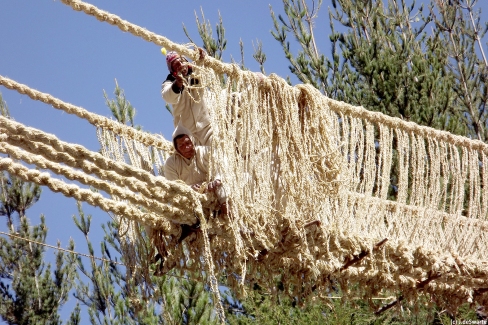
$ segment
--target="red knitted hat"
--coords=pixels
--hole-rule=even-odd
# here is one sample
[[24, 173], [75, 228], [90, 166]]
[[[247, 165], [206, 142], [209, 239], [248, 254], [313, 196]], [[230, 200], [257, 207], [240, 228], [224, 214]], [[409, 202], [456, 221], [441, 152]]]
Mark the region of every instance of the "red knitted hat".
[[171, 74], [173, 71], [171, 66], [173, 61], [180, 57], [180, 56], [177, 52], [173, 51], [171, 51], [167, 53], [166, 58], [167, 65], [170, 72]]

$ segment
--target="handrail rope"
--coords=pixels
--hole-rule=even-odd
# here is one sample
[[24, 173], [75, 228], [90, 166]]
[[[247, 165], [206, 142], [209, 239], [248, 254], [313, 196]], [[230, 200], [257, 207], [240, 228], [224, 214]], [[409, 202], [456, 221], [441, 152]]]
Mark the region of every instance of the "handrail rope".
[[[2, 140], [16, 147], [21, 148], [33, 154], [39, 155], [50, 161], [58, 163], [62, 163], [73, 168], [77, 168], [82, 170], [88, 174], [93, 174], [104, 180], [113, 182], [122, 187], [126, 187], [135, 192], [139, 192], [147, 197], [156, 198], [161, 201], [168, 200], [167, 192], [157, 186], [151, 186], [146, 182], [140, 180], [134, 177], [126, 177], [122, 176], [113, 170], [106, 170], [85, 159], [76, 159], [67, 153], [65, 152], [56, 151], [54, 148], [40, 142], [28, 141], [23, 136], [9, 134]], [[191, 201], [186, 196], [182, 196], [181, 201], [182, 204], [187, 204]], [[0, 133], [2, 130], [0, 127]]]
[[33, 128], [27, 127], [22, 124], [0, 116], [0, 127], [4, 128], [8, 131], [8, 135], [12, 134], [22, 136], [29, 140], [49, 144], [58, 152], [66, 152], [76, 160], [80, 161], [87, 160], [92, 162], [101, 169], [113, 171], [124, 177], [134, 177], [148, 184], [149, 188], [156, 187], [150, 191], [164, 191], [173, 195], [179, 195], [182, 197], [193, 198], [188, 203], [184, 198], [182, 203], [190, 204], [196, 200], [201, 201], [205, 201], [205, 196], [200, 195], [186, 186], [177, 182], [171, 182], [162, 177], [156, 177], [149, 173], [143, 170], [124, 163], [114, 161], [105, 157], [97, 152], [93, 152], [78, 144], [71, 144], [60, 140], [53, 135], [44, 132]]
[[[292, 87], [303, 96], [320, 96], [331, 109], [337, 113], [341, 113], [364, 119], [374, 123], [382, 123], [390, 127], [397, 128], [423, 136], [432, 138], [481, 151], [488, 155], [488, 145], [479, 140], [474, 140], [447, 132], [405, 121], [399, 118], [389, 116], [382, 113], [369, 111], [362, 107], [355, 106], [328, 98], [313, 86], [308, 84], [297, 85], [296, 87], [291, 86], [282, 78], [273, 74], [269, 77], [263, 79], [262, 84], [266, 87], [275, 82], [279, 82], [281, 87], [287, 88]], [[151, 32], [146, 29], [122, 19], [118, 16], [99, 9], [95, 6], [78, 0], [60, 0], [65, 4], [71, 6], [74, 10], [83, 12], [94, 17], [101, 22], [106, 22], [112, 25], [116, 25], [120, 30], [124, 31], [160, 46], [163, 46], [170, 50], [174, 50], [195, 60], [198, 60], [198, 51], [194, 50], [190, 50], [185, 46], [179, 45], [164, 37]], [[203, 65], [209, 66], [218, 72], [228, 74], [234, 74], [241, 69], [235, 64], [224, 63], [207, 55], [201, 60]]]
[[[124, 32], [128, 32], [147, 41], [166, 48], [169, 50], [173, 50], [191, 58], [195, 61], [200, 57], [197, 49], [191, 50], [186, 46], [180, 45], [171, 41], [165, 37], [157, 34], [139, 26], [122, 19], [116, 15], [99, 9], [95, 6], [82, 1], [72, 0], [60, 0], [65, 4], [72, 7], [75, 11], [82, 11], [87, 14], [93, 16], [98, 20], [102, 22], [106, 22], [112, 25], [115, 25]], [[235, 70], [236, 66], [240, 70], [237, 64], [227, 64], [206, 55], [203, 61], [210, 64], [222, 73], [230, 73]]]
[[354, 106], [350, 104], [332, 99], [324, 96], [319, 90], [308, 84], [296, 85], [297, 88], [307, 89], [308, 95], [323, 96], [325, 104], [334, 112], [365, 120], [374, 124], [382, 124], [394, 129], [398, 129], [424, 137], [438, 140], [460, 146], [472, 149], [488, 154], [488, 145], [482, 141], [471, 139], [467, 137], [453, 134], [447, 131], [440, 130], [418, 124], [414, 122], [406, 121], [400, 118], [391, 116], [378, 112], [368, 110], [361, 106]]
[[154, 146], [162, 150], [169, 152], [173, 151], [173, 145], [167, 140], [162, 137], [156, 137], [155, 135], [137, 130], [133, 128], [100, 115], [90, 112], [85, 109], [62, 101], [49, 94], [38, 91], [6, 77], [0, 76], [0, 84], [9, 89], [18, 91], [20, 93], [29, 96], [31, 99], [40, 101], [53, 106], [54, 108], [62, 110], [69, 114], [73, 114], [81, 118], [86, 120], [91, 124], [97, 127], [100, 127], [111, 130], [120, 135], [125, 136], [140, 142], [148, 146]]
[[46, 186], [54, 192], [86, 202], [91, 205], [100, 207], [103, 211], [115, 213], [117, 215], [122, 215], [129, 219], [138, 221], [144, 224], [150, 225], [155, 228], [163, 229], [167, 234], [174, 234], [178, 233], [177, 226], [167, 219], [173, 219], [180, 220], [180, 216], [189, 219], [188, 223], [192, 224], [197, 220], [191, 215], [187, 215], [181, 216], [178, 210], [175, 209], [172, 211], [173, 215], [167, 215], [164, 217], [158, 217], [151, 213], [144, 213], [137, 209], [126, 203], [105, 198], [100, 194], [86, 189], [82, 189], [73, 184], [67, 184], [57, 179], [52, 178], [48, 173], [30, 169], [18, 163], [9, 158], [0, 158], [0, 170], [4, 170], [28, 182], [33, 182], [37, 184]]
[[[17, 160], [21, 160], [30, 164], [33, 164], [42, 169], [48, 169], [59, 175], [63, 176], [70, 180], [74, 180], [86, 185], [91, 186], [108, 194], [114, 195], [119, 199], [124, 199], [135, 205], [140, 205], [152, 212], [163, 215], [169, 211], [169, 205], [164, 205], [154, 200], [141, 195], [136, 194], [120, 187], [98, 179], [85, 173], [60, 164], [52, 162], [40, 156], [27, 153], [19, 150], [15, 147], [5, 143], [0, 142], [0, 152], [2, 152], [10, 155]], [[182, 208], [181, 214], [191, 213], [191, 211], [185, 211]], [[172, 209], [178, 209], [178, 207], [172, 207]]]

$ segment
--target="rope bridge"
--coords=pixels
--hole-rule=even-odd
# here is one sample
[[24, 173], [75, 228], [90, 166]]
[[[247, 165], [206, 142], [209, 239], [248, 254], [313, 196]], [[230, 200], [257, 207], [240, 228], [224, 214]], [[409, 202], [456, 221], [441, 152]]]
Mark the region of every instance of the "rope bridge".
[[[147, 246], [141, 235], [141, 226], [146, 226], [151, 236], [151, 246], [167, 252], [163, 273], [173, 267], [193, 271], [207, 270], [214, 293], [218, 294], [215, 272], [227, 278], [227, 285], [244, 295], [246, 286], [256, 283], [276, 294], [276, 282], [281, 281], [286, 293], [304, 302], [311, 297], [325, 297], [327, 290], [339, 283], [347, 300], [348, 286], [357, 284], [366, 299], [387, 292], [401, 292], [400, 300], [415, 302], [419, 294], [427, 293], [438, 306], [456, 308], [465, 301], [488, 305], [488, 240], [487, 236], [488, 182], [488, 146], [482, 142], [422, 126], [327, 98], [310, 85], [289, 86], [282, 78], [272, 75], [262, 80], [234, 64], [226, 64], [209, 57], [197, 61], [198, 53], [81, 1], [61, 0], [66, 4], [144, 39], [197, 60], [194, 68], [205, 96], [196, 100], [209, 100], [213, 131], [211, 170], [224, 170], [222, 183], [229, 196], [229, 215], [213, 217], [213, 198], [194, 191], [182, 183], [166, 181], [161, 172], [164, 161], [172, 152], [172, 143], [157, 136], [142, 132], [97, 115], [1, 76], [0, 85], [87, 120], [97, 127], [97, 136], [101, 145], [101, 154], [92, 152], [79, 145], [65, 143], [53, 136], [0, 116], [0, 151], [13, 157], [0, 159], [0, 168], [25, 180], [47, 186], [52, 190], [99, 207], [118, 216], [127, 245], [124, 257], [131, 273], [150, 282], [148, 274], [153, 252], [142, 254], [135, 247]], [[106, 193], [102, 195], [55, 178], [51, 174], [27, 168], [15, 161], [23, 161]], [[194, 224], [198, 219], [201, 224], [201, 231], [178, 243], [182, 224]], [[239, 92], [239, 99], [229, 95]], [[216, 298], [217, 310], [223, 313]]]

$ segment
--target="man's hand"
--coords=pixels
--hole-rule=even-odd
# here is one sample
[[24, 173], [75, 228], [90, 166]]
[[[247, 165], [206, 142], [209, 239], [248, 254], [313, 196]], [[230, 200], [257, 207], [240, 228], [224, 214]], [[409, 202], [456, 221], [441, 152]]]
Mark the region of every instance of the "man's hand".
[[191, 185], [191, 188], [196, 191], [199, 192], [201, 187], [201, 185], [202, 184], [199, 183]]
[[185, 80], [184, 76], [180, 73], [179, 73], [175, 75], [176, 80], [174, 82], [177, 86], [179, 89], [183, 89], [183, 86], [185, 82]]
[[208, 192], [213, 192], [217, 190], [217, 188], [221, 186], [221, 181], [218, 179], [214, 180], [214, 181], [209, 183], [207, 187]]
[[204, 59], [207, 54], [205, 50], [203, 48], [199, 47], [198, 46], [199, 56], [199, 60], [200, 60]]

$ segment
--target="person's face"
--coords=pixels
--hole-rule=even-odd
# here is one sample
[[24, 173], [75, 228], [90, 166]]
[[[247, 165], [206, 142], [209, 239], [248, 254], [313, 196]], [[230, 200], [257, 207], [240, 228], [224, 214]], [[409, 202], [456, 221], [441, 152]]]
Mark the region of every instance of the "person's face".
[[184, 76], [186, 76], [188, 72], [188, 63], [185, 59], [180, 56], [171, 63], [172, 71], [177, 74], [181, 73]]
[[193, 144], [189, 136], [188, 135], [184, 135], [184, 136], [176, 140], [176, 149], [181, 155], [187, 159], [188, 159], [192, 158], [195, 154], [195, 149]]

